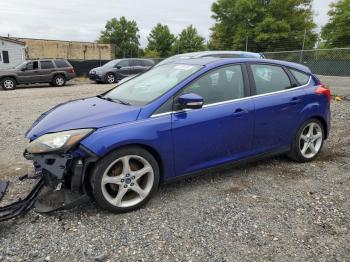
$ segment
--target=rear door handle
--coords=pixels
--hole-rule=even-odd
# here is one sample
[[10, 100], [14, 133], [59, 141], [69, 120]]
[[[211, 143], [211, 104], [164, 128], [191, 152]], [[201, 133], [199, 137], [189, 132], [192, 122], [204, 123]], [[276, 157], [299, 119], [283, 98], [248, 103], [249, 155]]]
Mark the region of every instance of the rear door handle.
[[233, 114], [234, 117], [238, 117], [243, 116], [243, 115], [248, 113], [248, 111], [241, 108], [239, 108], [235, 110]]
[[302, 103], [303, 100], [297, 97], [293, 97], [295, 98], [292, 98], [291, 103], [292, 104], [294, 105]]

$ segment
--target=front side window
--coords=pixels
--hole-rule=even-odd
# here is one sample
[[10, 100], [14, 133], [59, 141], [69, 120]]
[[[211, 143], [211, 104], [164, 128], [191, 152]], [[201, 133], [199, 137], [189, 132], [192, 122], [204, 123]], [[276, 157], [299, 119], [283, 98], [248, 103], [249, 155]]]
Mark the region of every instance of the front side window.
[[299, 71], [291, 69], [288, 70], [293, 74], [294, 78], [295, 77], [299, 84], [304, 85], [306, 85], [309, 81], [310, 77], [309, 75]]
[[204, 104], [211, 104], [221, 102], [228, 101], [244, 97], [244, 84], [242, 71], [240, 65], [232, 65], [211, 71], [194, 82], [184, 89], [183, 93], [194, 93], [203, 97], [204, 101]]
[[116, 65], [121, 68], [126, 67], [130, 66], [129, 65], [129, 61], [127, 60], [123, 60], [121, 61]]
[[285, 71], [281, 67], [277, 66], [268, 65], [260, 64], [251, 65], [256, 88], [257, 95], [270, 93], [285, 90], [291, 88], [291, 83], [289, 78]]
[[38, 61], [32, 61], [34, 62], [30, 62], [26, 65], [26, 69], [29, 70], [37, 70], [38, 68]]
[[194, 65], [168, 64], [154, 68], [120, 85], [116, 88], [107, 93], [104, 97], [105, 98], [117, 101], [123, 101], [133, 105], [145, 105], [159, 97], [202, 68], [202, 66]]
[[51, 61], [42, 61], [40, 62], [41, 66], [41, 69], [53, 69], [54, 67], [53, 62]]

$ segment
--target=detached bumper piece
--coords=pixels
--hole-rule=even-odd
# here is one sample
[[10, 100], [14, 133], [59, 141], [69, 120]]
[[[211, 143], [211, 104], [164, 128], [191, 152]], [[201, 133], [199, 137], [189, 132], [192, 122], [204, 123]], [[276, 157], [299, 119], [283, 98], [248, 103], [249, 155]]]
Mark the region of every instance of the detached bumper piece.
[[7, 182], [0, 181], [0, 202], [1, 200], [5, 194], [7, 188], [9, 183]]
[[0, 208], [0, 222], [1, 222], [15, 218], [24, 214], [30, 210], [33, 206], [40, 192], [44, 185], [44, 180], [42, 177], [37, 184], [34, 187], [27, 197], [18, 201], [14, 203]]

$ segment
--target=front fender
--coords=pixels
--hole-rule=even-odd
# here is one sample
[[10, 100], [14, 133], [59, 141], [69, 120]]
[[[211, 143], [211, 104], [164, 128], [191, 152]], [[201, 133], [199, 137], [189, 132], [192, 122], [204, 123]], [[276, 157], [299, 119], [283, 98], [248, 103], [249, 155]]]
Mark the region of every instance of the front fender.
[[130, 145], [143, 145], [152, 149], [157, 152], [161, 160], [164, 174], [164, 178], [170, 177], [174, 176], [173, 167], [173, 152], [171, 136], [171, 115], [145, 119], [132, 122], [98, 129], [92, 134], [80, 143], [100, 157], [103, 157], [110, 152], [122, 147]]

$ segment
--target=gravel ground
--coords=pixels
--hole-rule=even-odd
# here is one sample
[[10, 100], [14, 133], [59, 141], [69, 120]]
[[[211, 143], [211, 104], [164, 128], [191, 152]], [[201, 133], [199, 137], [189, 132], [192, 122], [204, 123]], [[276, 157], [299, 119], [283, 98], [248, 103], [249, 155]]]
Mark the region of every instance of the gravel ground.
[[[270, 159], [242, 167], [162, 186], [154, 198], [142, 209], [128, 214], [114, 215], [100, 210], [92, 203], [69, 211], [56, 213], [50, 216], [45, 216], [30, 212], [25, 216], [16, 220], [0, 224], [0, 261], [140, 261], [231, 261], [236, 260], [261, 261], [349, 261], [350, 255], [350, 114], [350, 101], [332, 102], [333, 118], [331, 136], [326, 142], [323, 152], [315, 162], [306, 164], [294, 163], [283, 157]], [[31, 165], [20, 156], [26, 144], [23, 134], [40, 113], [61, 102], [71, 99], [95, 95], [107, 90], [110, 86], [90, 84], [83, 84], [59, 88], [30, 88], [0, 93], [0, 179], [7, 179], [11, 181], [10, 190], [3, 203], [8, 203], [22, 195], [31, 188], [30, 182], [17, 182], [18, 176], [25, 174]]]

